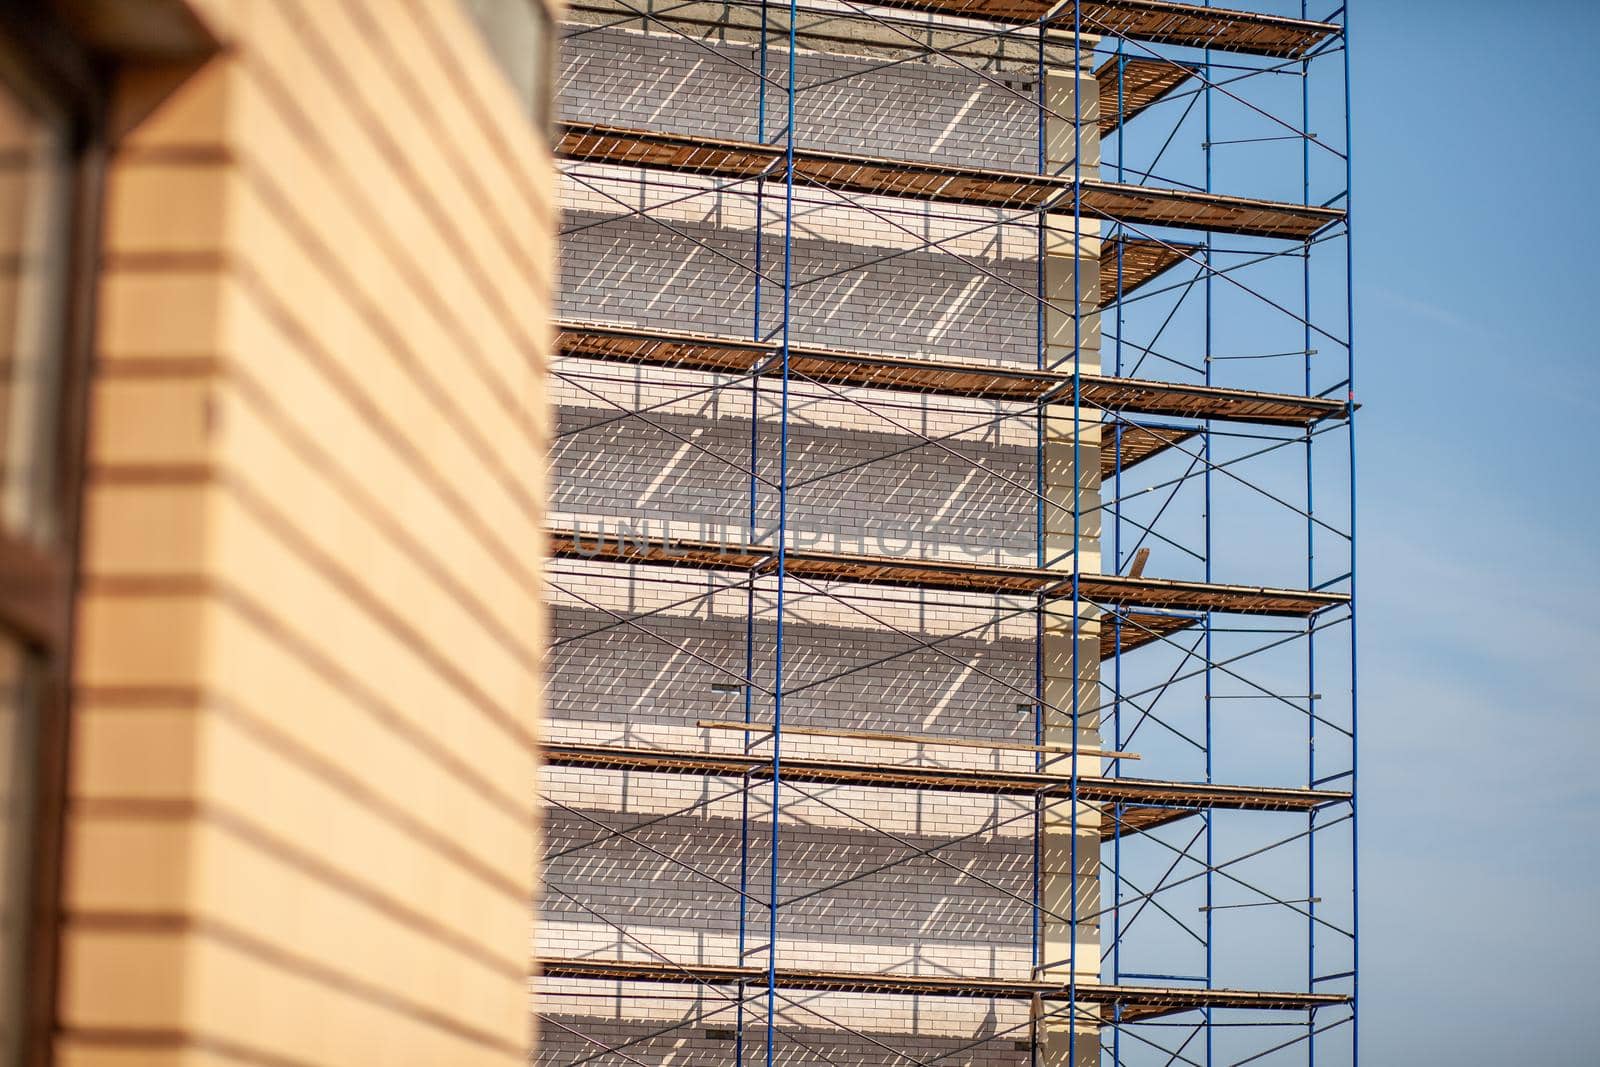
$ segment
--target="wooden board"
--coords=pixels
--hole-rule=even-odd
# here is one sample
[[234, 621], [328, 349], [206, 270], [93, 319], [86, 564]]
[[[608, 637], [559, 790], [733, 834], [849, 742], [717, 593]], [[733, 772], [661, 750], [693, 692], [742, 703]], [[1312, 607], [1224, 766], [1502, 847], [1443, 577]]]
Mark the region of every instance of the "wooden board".
[[[1250, 236], [1303, 239], [1344, 216], [1339, 209], [1093, 180], [1072, 181], [1071, 177], [966, 167], [923, 161], [897, 160], [803, 149], [794, 154], [794, 182], [841, 192], [919, 199], [994, 208], [1071, 210], [1075, 194], [1084, 213], [1133, 225], [1171, 226]], [[782, 179], [786, 159], [782, 147], [596, 124], [565, 123], [560, 127], [556, 155], [567, 160], [649, 168], [743, 181], [763, 174]]]
[[1122, 55], [1110, 58], [1094, 72], [1099, 90], [1099, 127], [1102, 138], [1109, 136], [1120, 125], [1132, 119], [1174, 90], [1196, 72], [1197, 66], [1165, 59]]
[[[1161, 45], [1211, 49], [1276, 58], [1300, 58], [1341, 30], [1337, 24], [1160, 0], [1083, 0], [1076, 6], [1083, 34], [1119, 37]], [[1053, 14], [1052, 26], [1071, 30], [1075, 20], [1075, 4], [1043, 0], [880, 0], [883, 6], [927, 12], [931, 14], [1016, 24], [1033, 23]]]
[[1168, 270], [1184, 262], [1193, 262], [1192, 258], [1204, 248], [1199, 245], [1142, 238], [1121, 237], [1103, 242], [1099, 265], [1099, 307], [1105, 308], [1127, 297]]
[[[1033, 596], [1062, 601], [1074, 596], [1074, 576], [1060, 571], [959, 561], [826, 552], [792, 547], [785, 554], [785, 571], [792, 579], [942, 590], [990, 595]], [[1104, 574], [1085, 574], [1076, 577], [1076, 594], [1085, 602], [1116, 608], [1132, 606], [1180, 611], [1211, 611], [1266, 616], [1306, 617], [1350, 601], [1347, 593], [1316, 590], [1295, 590]], [[548, 530], [549, 552], [556, 558], [750, 572], [762, 576], [776, 574], [778, 563], [773, 546], [763, 544], [747, 545], [641, 534], [622, 538], [609, 531], [603, 535], [565, 529]]]
[[[1029, 1000], [1035, 997], [1100, 1006], [1107, 1016], [1125, 1024], [1179, 1012], [1207, 1008], [1301, 1011], [1347, 1004], [1350, 998], [1345, 994], [1107, 985], [1030, 979], [780, 968], [771, 975], [777, 988], [819, 992]], [[582, 979], [618, 982], [657, 982], [702, 985], [744, 985], [766, 987], [770, 976], [766, 967], [617, 959], [542, 957], [536, 961], [543, 976], [550, 979]]]
[[[790, 378], [834, 385], [979, 399], [1033, 403], [1051, 400], [1070, 403], [1074, 378], [1069, 372], [1040, 370], [1023, 366], [861, 352], [798, 345], [790, 348]], [[1081, 404], [1098, 411], [1234, 421], [1300, 427], [1346, 414], [1347, 404], [1341, 400], [1086, 374], [1078, 382]], [[747, 374], [782, 375], [781, 345], [623, 325], [559, 322], [557, 352], [563, 357], [740, 376]], [[1124, 466], [1131, 466], [1143, 446], [1130, 440]], [[1150, 436], [1142, 430], [1124, 436]]]
[[[1304, 813], [1351, 800], [1351, 793], [1295, 788], [1222, 785], [1079, 774], [1076, 779], [1078, 801], [1099, 807], [1101, 818], [1098, 827], [1102, 837], [1131, 836], [1202, 811], [1211, 810]], [[983, 795], [1070, 797], [1073, 789], [1070, 755], [1057, 755], [1044, 771], [1009, 771], [941, 767], [902, 763], [867, 763], [810, 757], [784, 756], [781, 780], [805, 784], [867, 788], [908, 789]], [[606, 745], [553, 742], [545, 744], [545, 764], [550, 767], [739, 778], [768, 782], [772, 777], [772, 763], [758, 754], [739, 752], [678, 751]]]
[[1270, 201], [1195, 191], [1167, 189], [1087, 179], [1079, 182], [1082, 211], [1109, 220], [1144, 226], [1168, 226], [1236, 235], [1304, 240], [1345, 215], [1337, 208]]

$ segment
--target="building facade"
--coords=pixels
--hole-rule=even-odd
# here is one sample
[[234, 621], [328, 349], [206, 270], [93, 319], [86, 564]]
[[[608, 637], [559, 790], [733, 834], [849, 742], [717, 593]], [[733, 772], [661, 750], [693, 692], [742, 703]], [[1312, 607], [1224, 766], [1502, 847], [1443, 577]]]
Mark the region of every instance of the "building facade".
[[7, 531], [54, 565], [50, 587], [19, 606], [6, 620], [6, 896], [0, 1062], [7, 1064], [518, 1064], [529, 1055], [529, 934], [538, 842], [534, 800], [545, 638], [541, 594], [547, 344], [556, 210], [547, 133], [549, 11], [537, 2], [472, 6], [452, 0], [132, 0], [7, 6], [0, 27], [8, 279]]

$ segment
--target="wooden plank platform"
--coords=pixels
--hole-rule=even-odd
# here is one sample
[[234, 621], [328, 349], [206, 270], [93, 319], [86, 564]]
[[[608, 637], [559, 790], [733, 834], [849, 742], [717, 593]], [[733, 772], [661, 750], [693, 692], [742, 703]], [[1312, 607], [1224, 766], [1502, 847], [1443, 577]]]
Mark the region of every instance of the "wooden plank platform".
[[[784, 554], [787, 573], [796, 579], [950, 591], [988, 595], [1038, 596], [1057, 601], [1073, 596], [1073, 574], [1053, 570], [955, 561], [825, 552], [792, 547]], [[1087, 602], [1114, 608], [1140, 607], [1171, 611], [1203, 611], [1302, 618], [1349, 602], [1348, 594], [1328, 591], [1283, 589], [1104, 574], [1086, 574], [1076, 577], [1080, 597]], [[620, 538], [613, 532], [598, 533], [556, 528], [547, 532], [552, 557], [624, 564], [663, 565], [705, 570], [745, 571], [761, 575], [776, 574], [777, 560], [774, 547], [643, 535]]]
[[1079, 182], [1082, 213], [1108, 220], [1147, 226], [1153, 225], [1205, 230], [1216, 233], [1301, 240], [1308, 239], [1324, 227], [1344, 217], [1344, 212], [1336, 208], [1292, 204], [1196, 191], [1168, 189], [1087, 179]]
[[[1350, 799], [1350, 793], [1293, 788], [1237, 786], [1079, 775], [1078, 799], [1102, 806], [1101, 837], [1129, 836], [1208, 809], [1303, 813]], [[1054, 772], [1003, 771], [896, 764], [872, 764], [785, 755], [782, 762], [783, 780], [819, 785], [913, 789], [969, 794], [1062, 797], [1071, 793], [1070, 756], [1054, 757]], [[734, 752], [700, 752], [552, 742], [544, 746], [546, 765], [553, 767], [771, 780], [771, 763], [757, 755]]]
[[[1161, 225], [1243, 235], [1302, 240], [1345, 216], [1341, 210], [1183, 190], [1163, 189], [1086, 179], [1076, 183], [1068, 176], [1046, 175], [803, 149], [795, 152], [794, 182], [849, 193], [899, 197], [1004, 209], [1047, 208], [1070, 211], [1075, 187], [1085, 215], [1137, 225]], [[762, 175], [782, 179], [786, 160], [783, 147], [597, 124], [568, 122], [559, 127], [556, 154], [565, 160], [664, 170], [740, 181]]]
[[[1342, 32], [1339, 24], [1163, 0], [1082, 0], [1080, 8], [1083, 32], [1182, 47], [1204, 48], [1284, 59], [1301, 58], [1324, 41]], [[1069, 0], [1057, 19], [1071, 20], [1073, 5]]]
[[[1203, 48], [1282, 59], [1300, 58], [1341, 30], [1338, 24], [1162, 0], [1081, 0], [1081, 29], [1085, 35], [1111, 36], [1170, 46]], [[883, 6], [947, 16], [980, 19], [1012, 25], [1034, 23], [1050, 15], [1053, 27], [1071, 29], [1074, 19], [1074, 4], [1040, 0], [877, 0]]]
[[1119, 280], [1121, 298], [1125, 299], [1137, 290], [1163, 273], [1203, 251], [1202, 245], [1127, 237], [1121, 237], [1103, 241], [1099, 262], [1099, 308], [1106, 308], [1119, 300]]
[[[1200, 617], [1174, 614], [1145, 612], [1134, 610], [1108, 611], [1101, 619], [1100, 651], [1102, 660], [1110, 659], [1119, 652], [1126, 653], [1149, 644], [1157, 643], [1199, 623]], [[1120, 632], [1114, 623], [1122, 622]]]
[[1120, 125], [1132, 119], [1174, 90], [1196, 72], [1196, 65], [1157, 58], [1124, 56], [1110, 58], [1096, 70], [1094, 75], [1099, 87], [1099, 128], [1102, 138], [1109, 136]]
[[1196, 428], [1150, 425], [1122, 420], [1114, 420], [1103, 423], [1105, 431], [1121, 428], [1121, 450], [1101, 449], [1100, 472], [1103, 481], [1113, 478], [1119, 467], [1124, 471], [1198, 435], [1200, 431]]
[[[1288, 1011], [1304, 1011], [1347, 1004], [1350, 998], [1343, 994], [1115, 985], [1078, 982], [1074, 988], [1059, 980], [1017, 979], [779, 968], [774, 975], [777, 988], [815, 992], [1028, 1000], [1038, 997], [1051, 1001], [1075, 1000], [1079, 1005], [1100, 1007], [1103, 1022], [1133, 1023], [1185, 1011], [1207, 1008]], [[540, 957], [536, 963], [545, 978], [706, 985], [743, 985], [765, 988], [769, 979], [766, 967], [590, 958]]]
[[[1033, 404], [1049, 398], [1071, 404], [1073, 374], [1025, 367], [800, 346], [790, 348], [791, 377], [834, 385]], [[1347, 404], [1340, 400], [1085, 374], [1078, 385], [1083, 407], [1110, 412], [1225, 420], [1302, 428], [1347, 413]], [[711, 373], [781, 375], [781, 344], [601, 323], [558, 322], [557, 349], [559, 356]]]
[[[1084, 0], [1081, 7], [1084, 37], [1116, 37], [1158, 45], [1200, 48], [1280, 59], [1300, 58], [1342, 31], [1339, 24], [1164, 0]], [[1070, 52], [1074, 10], [1071, 0], [1061, 4], [1052, 0], [876, 0], [876, 6], [951, 18], [976, 19], [1012, 26], [1032, 25], [1049, 16], [1054, 38]], [[704, 14], [702, 5], [677, 5], [645, 12], [626, 6], [587, 0], [581, 0], [570, 8], [612, 21], [627, 21], [627, 17], [702, 28], [726, 29], [731, 25], [748, 31], [760, 27], [759, 15], [748, 15], [740, 22], [741, 8], [716, 7]], [[852, 18], [850, 12], [801, 5], [801, 15], [814, 16], [800, 25], [801, 41], [861, 42], [864, 15]], [[914, 47], [898, 34], [888, 33], [879, 39], [908, 50]], [[1142, 56], [1149, 52], [1136, 45], [1128, 54]], [[938, 29], [918, 20], [915, 29]], [[947, 26], [948, 31], [961, 32], [959, 27]]]

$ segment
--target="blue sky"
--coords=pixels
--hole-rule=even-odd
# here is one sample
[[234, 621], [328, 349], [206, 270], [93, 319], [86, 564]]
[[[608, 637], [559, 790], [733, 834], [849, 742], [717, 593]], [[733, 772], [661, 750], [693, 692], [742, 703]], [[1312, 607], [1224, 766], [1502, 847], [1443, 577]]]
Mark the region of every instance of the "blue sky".
[[1352, 11], [1358, 359], [1363, 770], [1363, 1049], [1368, 1063], [1588, 1064], [1600, 1061], [1600, 914], [1600, 788], [1595, 783], [1600, 754], [1600, 584], [1596, 571], [1596, 425], [1600, 420], [1596, 333], [1584, 319], [1600, 307], [1594, 288], [1600, 229], [1592, 200], [1597, 166], [1600, 6], [1576, 0], [1529, 0], [1512, 6], [1464, 0], [1366, 0]]

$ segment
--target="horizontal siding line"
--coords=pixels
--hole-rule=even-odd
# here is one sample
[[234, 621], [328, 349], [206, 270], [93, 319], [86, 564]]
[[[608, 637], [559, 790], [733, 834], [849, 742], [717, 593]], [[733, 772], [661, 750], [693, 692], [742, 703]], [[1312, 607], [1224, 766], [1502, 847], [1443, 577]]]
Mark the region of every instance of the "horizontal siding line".
[[[242, 265], [237, 275], [244, 293], [251, 298], [261, 312], [278, 326], [335, 392], [363, 418], [364, 423], [394, 451], [448, 506], [457, 517], [511, 574], [524, 574], [531, 581], [532, 572], [522, 564], [523, 554], [502, 540], [480, 516], [443, 470], [439, 470], [405, 432], [367, 396], [360, 383], [350, 376], [253, 270]], [[542, 529], [544, 512], [542, 503], [536, 503], [532, 509], [522, 509], [535, 528]]]
[[256, 1050], [233, 1041], [192, 1030], [160, 1029], [140, 1029], [128, 1027], [84, 1027], [63, 1022], [58, 1024], [57, 1048], [63, 1043], [97, 1049], [134, 1049], [152, 1051], [197, 1051], [257, 1067], [325, 1067], [319, 1063]]
[[111, 251], [102, 256], [99, 269], [102, 275], [115, 272], [142, 273], [174, 273], [227, 272], [232, 258], [226, 250], [211, 250]]
[[220, 483], [214, 466], [202, 463], [108, 463], [101, 461], [90, 464], [86, 472], [86, 486], [90, 489], [105, 487], [127, 488], [184, 486], [197, 488]]
[[498, 1034], [455, 1020], [424, 1003], [388, 991], [258, 937], [222, 921], [183, 915], [156, 916], [135, 914], [103, 913], [92, 916], [73, 914], [66, 916], [63, 923], [69, 933], [76, 929], [98, 932], [172, 932], [211, 938], [271, 966], [381, 1008], [412, 1019], [474, 1045], [519, 1056], [526, 1052], [522, 1045], [506, 1041]]
[[202, 381], [217, 378], [225, 368], [225, 360], [215, 355], [195, 355], [191, 356], [151, 356], [102, 358], [96, 369], [97, 381], [140, 380], [189, 380]]
[[[541, 650], [530, 648], [500, 622], [460, 579], [456, 578], [399, 524], [380, 510], [361, 490], [342, 477], [335, 481], [335, 489], [378, 529], [385, 534], [469, 614], [519, 663], [532, 672], [543, 663]], [[239, 473], [204, 463], [125, 463], [99, 461], [88, 466], [87, 483], [92, 487], [124, 488], [184, 486], [195, 488], [215, 487], [241, 499], [247, 494], [256, 501], [262, 498]], [[325, 474], [333, 469], [331, 460], [326, 457], [301, 457]], [[523, 588], [535, 604], [540, 599], [541, 587], [531, 582]]]
[[[196, 713], [203, 711], [218, 715], [307, 773], [340, 792], [397, 829], [479, 879], [487, 887], [519, 902], [527, 897], [527, 888], [485, 863], [447, 835], [429, 825], [320, 754], [238, 700], [221, 694], [205, 695], [195, 692], [165, 694], [179, 699], [154, 700], [147, 704], [110, 706], [97, 703], [100, 694], [79, 692], [80, 706], [87, 696], [89, 713], [116, 715], [120, 712], [156, 708]], [[505, 814], [532, 835], [537, 825], [531, 806], [526, 812]]]
[[[468, 763], [451, 755], [433, 738], [415, 727], [383, 698], [362, 685], [360, 679], [291, 629], [245, 593], [218, 580], [192, 577], [112, 579], [85, 573], [80, 582], [83, 595], [119, 598], [210, 596], [231, 609], [333, 687], [399, 732], [402, 728], [416, 745], [455, 767], [460, 777], [501, 809], [517, 818], [524, 818], [531, 802], [505, 795], [495, 784], [474, 772]], [[538, 750], [531, 738], [520, 746], [526, 752], [536, 755]]]
[[[426, 44], [434, 50], [440, 64], [477, 120], [486, 140], [490, 143], [543, 224], [552, 232], [559, 222], [559, 213], [554, 206], [553, 182], [546, 197], [537, 184], [527, 181], [527, 171], [513, 156], [500, 125], [494, 121], [491, 105], [476, 91], [457, 56], [446, 44], [446, 39], [454, 39], [434, 16], [433, 10], [420, 6], [413, 0], [404, 0], [412, 10], [414, 24], [419, 26], [430, 25], [433, 31], [421, 34]], [[540, 129], [529, 116], [521, 116], [531, 133], [540, 160], [547, 168], [547, 173], [553, 178], [555, 170], [554, 156], [546, 130]], [[559, 33], [559, 24], [552, 12], [547, 32]], [[549, 54], [552, 61], [556, 60], [558, 49], [551, 47]], [[557, 71], [552, 69], [545, 73], [553, 82]], [[549, 13], [548, 5], [536, 0]], [[491, 76], [499, 77], [498, 70]]]
[[[204, 823], [267, 855], [343, 896], [384, 915], [442, 947], [476, 962], [488, 971], [510, 979], [526, 978], [530, 967], [515, 965], [404, 903], [404, 897], [395, 897], [362, 883], [324, 862], [318, 855], [300, 849], [215, 802], [135, 797], [78, 798], [69, 799], [68, 810], [80, 823], [101, 820], [145, 821], [163, 823]], [[72, 924], [86, 928], [135, 930], [141, 922], [146, 930], [154, 928], [149, 924], [162, 918], [145, 912], [111, 913], [92, 907], [74, 909], [68, 918]], [[526, 894], [516, 894], [515, 901], [527, 905]]]
[[[466, 149], [444, 120], [429, 94], [418, 91], [416, 81], [403, 75], [407, 67], [395, 50], [394, 42], [384, 29], [396, 20], [374, 18], [370, 5], [346, 1], [341, 5], [347, 18], [359, 28], [382, 65], [401, 75], [395, 79], [412, 112], [421, 115], [441, 156], [462, 186], [468, 189], [489, 228], [510, 259], [532, 279], [541, 276], [540, 265], [531, 259], [525, 244], [506, 239], [508, 230], [524, 240], [532, 238], [535, 233], [506, 226], [495, 205], [494, 199], [477, 177], [482, 168], [470, 165], [475, 153]], [[535, 219], [539, 219], [538, 198], [519, 197]], [[473, 109], [458, 82], [456, 94], [470, 113]], [[431, 36], [414, 16], [411, 21], [418, 26], [419, 36], [425, 40]], [[520, 116], [530, 131], [533, 123], [525, 116]], [[512, 179], [511, 186], [521, 192], [521, 183]], [[508, 166], [505, 172], [511, 176], [516, 175], [516, 170]]]
[[131, 164], [205, 166], [223, 169], [230, 167], [238, 161], [232, 145], [202, 140], [187, 142], [170, 142], [155, 144], [124, 144], [113, 152], [112, 162], [119, 171], [124, 170]]
[[[288, 552], [388, 635], [509, 737], [527, 751], [537, 751], [537, 735], [521, 722], [514, 711], [503, 706], [399, 611], [379, 599], [362, 580], [300, 532], [294, 524], [238, 477], [228, 477], [220, 483], [232, 496]], [[194, 592], [215, 582], [217, 587], [235, 591], [237, 595], [247, 596], [228, 576], [178, 575], [119, 576], [95, 574], [90, 589], [107, 592], [125, 587], [156, 592]], [[535, 670], [536, 660], [529, 658], [523, 661], [528, 671]]]
[[[99, 712], [134, 712], [155, 709], [169, 709], [195, 712], [210, 711], [232, 718], [262, 721], [239, 702], [224, 694], [187, 687], [120, 685], [116, 686], [77, 686], [73, 692], [75, 706]], [[475, 773], [471, 766], [438, 748], [403, 721], [387, 714], [373, 714], [373, 719], [503, 814], [532, 828], [535, 824], [531, 801], [521, 804], [501, 794], [493, 784]], [[352, 700], [355, 707], [364, 707], [363, 702]]]
[[200, 687], [167, 685], [76, 685], [72, 692], [74, 709], [91, 708], [98, 711], [140, 711], [154, 709], [169, 709], [187, 711], [205, 710], [211, 697]]

